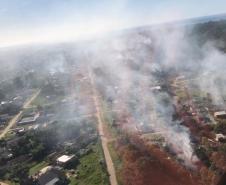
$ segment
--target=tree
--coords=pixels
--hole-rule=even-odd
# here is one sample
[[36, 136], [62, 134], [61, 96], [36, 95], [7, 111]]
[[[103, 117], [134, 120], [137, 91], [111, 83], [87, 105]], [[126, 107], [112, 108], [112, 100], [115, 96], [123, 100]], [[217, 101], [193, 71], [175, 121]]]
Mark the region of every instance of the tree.
[[199, 147], [195, 149], [195, 152], [197, 156], [206, 166], [210, 166], [210, 162], [208, 157], [206, 149], [202, 147]]
[[45, 157], [45, 149], [43, 145], [44, 144], [38, 144], [37, 147], [34, 148], [31, 152], [34, 160], [39, 160]]
[[29, 169], [26, 165], [22, 164], [18, 164], [14, 166], [13, 166], [11, 170], [9, 175], [9, 179], [12, 181], [15, 181], [19, 183], [20, 184], [32, 185], [32, 180], [28, 178], [28, 175]]
[[214, 129], [215, 133], [221, 133], [226, 134], [226, 122], [224, 121], [220, 121], [222, 122], [217, 123]]

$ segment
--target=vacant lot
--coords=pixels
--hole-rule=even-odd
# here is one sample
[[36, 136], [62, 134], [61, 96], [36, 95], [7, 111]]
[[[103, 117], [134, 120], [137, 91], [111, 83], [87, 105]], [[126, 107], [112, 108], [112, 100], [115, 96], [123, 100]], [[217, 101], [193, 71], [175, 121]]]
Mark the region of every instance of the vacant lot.
[[92, 151], [86, 155], [82, 157], [81, 156], [80, 163], [77, 168], [77, 177], [73, 177], [70, 179], [71, 181], [70, 185], [109, 185], [108, 175], [107, 172], [104, 162], [104, 160], [100, 144], [98, 143], [92, 147]]

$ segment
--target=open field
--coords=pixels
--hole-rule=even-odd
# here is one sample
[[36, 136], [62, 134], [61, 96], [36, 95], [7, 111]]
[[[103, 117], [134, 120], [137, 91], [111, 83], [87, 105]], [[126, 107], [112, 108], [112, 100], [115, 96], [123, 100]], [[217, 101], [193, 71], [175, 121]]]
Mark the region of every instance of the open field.
[[45, 167], [48, 166], [48, 163], [44, 161], [41, 162], [36, 164], [31, 168], [30, 167], [29, 174], [31, 176], [38, 172]]
[[106, 167], [104, 161], [103, 155], [100, 143], [98, 143], [92, 147], [92, 151], [88, 154], [84, 156], [79, 160], [81, 162], [80, 163], [76, 170], [77, 170], [77, 177], [71, 177], [71, 181], [70, 185], [109, 185], [109, 182]]

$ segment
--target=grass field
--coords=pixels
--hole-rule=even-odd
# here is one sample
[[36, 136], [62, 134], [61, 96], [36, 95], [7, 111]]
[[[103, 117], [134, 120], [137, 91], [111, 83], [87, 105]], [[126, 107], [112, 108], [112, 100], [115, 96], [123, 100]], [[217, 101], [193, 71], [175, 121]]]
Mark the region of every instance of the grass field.
[[70, 178], [71, 182], [70, 185], [109, 185], [109, 180], [106, 168], [104, 162], [103, 155], [100, 143], [98, 143], [92, 147], [93, 151], [88, 154], [84, 156], [80, 159], [80, 163], [77, 168], [76, 170], [78, 171], [77, 176], [78, 177], [72, 177]]
[[40, 162], [42, 163], [35, 164], [32, 168], [31, 167], [29, 171], [29, 175], [33, 175], [39, 171], [43, 168], [49, 165], [48, 164], [48, 163], [44, 161]]
[[66, 97], [63, 95], [57, 95], [53, 97], [49, 98], [41, 93], [34, 99], [34, 100], [31, 104], [32, 106], [36, 106], [43, 105], [41, 106], [48, 105], [50, 105], [61, 101]]

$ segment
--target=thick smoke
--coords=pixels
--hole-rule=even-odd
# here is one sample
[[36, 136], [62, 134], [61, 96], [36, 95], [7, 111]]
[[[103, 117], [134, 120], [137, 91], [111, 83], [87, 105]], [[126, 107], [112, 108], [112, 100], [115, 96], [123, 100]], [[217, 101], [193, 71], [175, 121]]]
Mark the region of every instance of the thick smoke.
[[225, 61], [226, 57], [223, 53], [216, 49], [215, 44], [209, 42], [203, 46], [198, 45], [196, 41], [188, 35], [189, 30], [180, 27], [172, 28], [139, 29], [134, 31], [126, 31], [119, 35], [114, 35], [113, 37], [84, 43], [80, 43], [75, 47], [59, 48], [48, 50], [34, 50], [29, 55], [27, 51], [16, 54], [6, 59], [8, 56], [0, 57], [5, 60], [15, 60], [18, 55], [21, 61], [33, 61], [32, 67], [36, 66], [38, 72], [40, 64], [46, 69], [61, 72], [72, 63], [76, 63], [80, 65], [88, 66], [96, 75], [95, 81], [99, 91], [103, 94], [105, 99], [112, 103], [112, 110], [117, 110], [124, 111], [135, 120], [136, 127], [148, 126], [154, 132], [158, 132], [164, 137], [167, 144], [185, 164], [192, 167], [197, 158], [195, 157], [188, 129], [180, 124], [181, 120], [173, 120], [174, 108], [174, 99], [167, 90], [170, 83], [169, 78], [170, 74], [184, 75], [188, 81], [190, 80], [197, 85], [202, 92], [211, 94], [215, 104], [224, 107], [226, 80], [225, 69], [226, 65]]
[[203, 50], [204, 56], [202, 59], [201, 64], [202, 62], [202, 67], [200, 70], [200, 74], [199, 72], [197, 82], [199, 85], [201, 90], [206, 93], [210, 93], [211, 96], [215, 105], [219, 106], [219, 108], [224, 109], [225, 109], [225, 101], [226, 93], [225, 95], [226, 89], [226, 76], [225, 72], [226, 66], [226, 55], [212, 46], [208, 44]]
[[218, 51], [215, 46], [211, 43], [201, 46], [189, 35], [189, 31], [179, 27], [174, 28], [169, 28], [153, 29], [145, 32], [129, 33], [120, 37], [115, 38], [109, 41], [99, 42], [98, 45], [94, 45], [95, 51], [92, 57], [93, 67], [102, 69], [107, 76], [97, 78], [99, 85], [103, 87], [106, 97], [114, 102], [115, 110], [119, 107], [118, 102], [125, 104], [129, 113], [135, 120], [138, 127], [145, 125], [149, 126], [155, 132], [161, 133], [168, 145], [187, 166], [193, 167], [195, 162], [198, 160], [194, 153], [192, 144], [190, 138], [190, 134], [189, 129], [180, 124], [181, 120], [172, 121], [172, 117], [175, 111], [173, 106], [174, 102], [173, 98], [167, 91], [163, 90], [154, 93], [152, 89], [158, 86], [162, 87], [169, 83], [167, 74], [176, 72], [179, 75], [185, 75], [186, 80], [190, 80], [197, 85], [202, 92], [211, 94], [216, 105], [222, 105], [224, 99], [225, 77], [224, 71], [225, 67], [225, 55]]
[[[120, 38], [116, 38], [112, 41], [101, 43], [95, 46], [95, 51], [92, 56], [93, 68], [101, 68], [105, 75], [100, 75], [97, 79], [99, 89], [103, 88], [106, 98], [113, 101], [113, 109], [117, 109], [119, 107], [127, 107], [128, 114], [132, 116], [135, 121], [136, 127], [148, 126], [153, 132], [158, 132], [164, 137], [167, 144], [178, 157], [184, 161], [186, 165], [193, 167], [193, 163], [197, 160], [193, 153], [192, 145], [190, 141], [190, 135], [188, 129], [180, 125], [180, 120], [176, 121], [171, 120], [174, 113], [173, 101], [169, 94], [163, 90], [156, 92], [152, 91], [155, 87], [165, 85], [167, 79], [164, 79], [164, 75], [172, 68], [177, 68], [178, 61], [182, 60], [179, 66], [182, 66], [183, 60], [186, 57], [180, 54], [179, 48], [186, 51], [187, 45], [179, 42], [182, 34], [172, 32], [172, 34], [167, 35], [167, 33], [160, 35], [161, 40], [157, 40], [158, 38], [152, 33], [151, 37], [140, 34]], [[178, 43], [183, 44], [183, 47], [179, 46]], [[170, 46], [170, 41], [174, 41]], [[152, 44], [156, 42], [156, 46]], [[155, 50], [157, 46], [157, 52]]]

